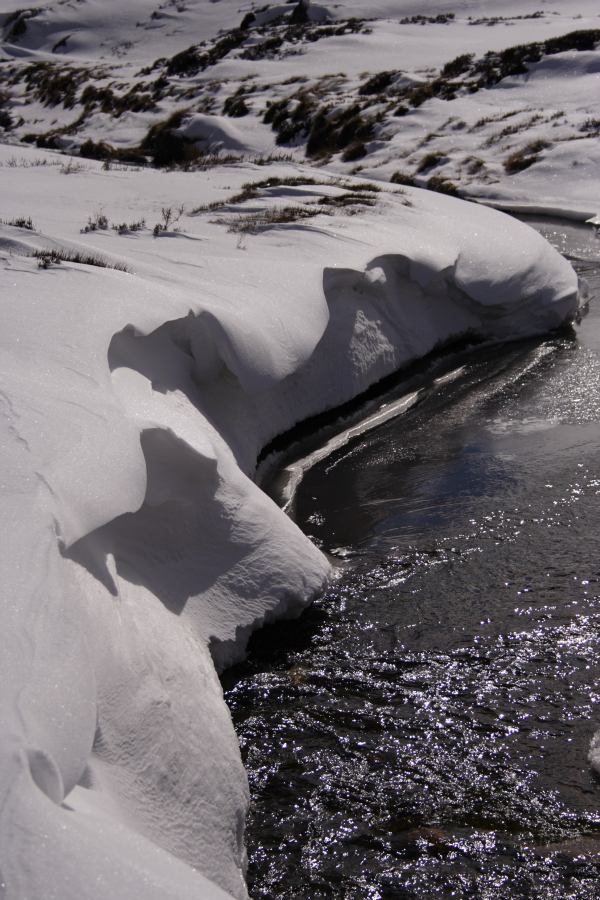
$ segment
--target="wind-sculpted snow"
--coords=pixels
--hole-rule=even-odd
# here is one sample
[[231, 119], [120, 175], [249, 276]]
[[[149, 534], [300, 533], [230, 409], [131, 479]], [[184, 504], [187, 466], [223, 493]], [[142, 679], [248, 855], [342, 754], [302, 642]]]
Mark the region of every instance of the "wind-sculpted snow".
[[[288, 181], [287, 202], [311, 206], [312, 218], [231, 234], [211, 213], [182, 218], [180, 229], [153, 238], [151, 226], [163, 205], [225, 199], [250, 179], [265, 179], [264, 167], [217, 168], [208, 175], [103, 170], [98, 163], [66, 178], [52, 166], [33, 165], [1, 169], [7, 216], [19, 216], [25, 202], [40, 232], [0, 225], [2, 329], [1, 337], [2, 514], [5, 527], [0, 555], [3, 591], [0, 678], [3, 728], [0, 749], [0, 869], [8, 900], [53, 897], [63, 900], [245, 896], [243, 826], [248, 797], [244, 771], [215, 670], [242, 658], [249, 634], [269, 619], [298, 614], [331, 573], [328, 561], [252, 480], [258, 453], [271, 439], [310, 415], [336, 407], [378, 380], [447, 341], [467, 335], [493, 341], [539, 333], [577, 314], [577, 280], [569, 265], [532, 230], [492, 210], [438, 195], [388, 186], [349, 215], [319, 208], [318, 199], [345, 195], [348, 187], [312, 185], [306, 169], [279, 165], [268, 174]], [[128, 263], [130, 274], [66, 261], [43, 269], [24, 251], [45, 246], [76, 246]], [[79, 230], [98, 207], [116, 222], [143, 217], [149, 225], [135, 233]], [[276, 196], [251, 200], [252, 208], [276, 209]], [[39, 200], [60, 193], [60, 204]]]

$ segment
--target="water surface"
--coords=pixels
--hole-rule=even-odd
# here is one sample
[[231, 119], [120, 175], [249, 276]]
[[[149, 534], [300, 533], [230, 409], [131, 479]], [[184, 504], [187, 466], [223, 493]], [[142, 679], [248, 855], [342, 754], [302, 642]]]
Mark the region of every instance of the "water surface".
[[600, 786], [586, 761], [590, 738], [600, 723], [600, 321], [597, 249], [578, 228], [544, 223], [552, 238], [575, 256], [593, 291], [589, 313], [576, 328], [538, 340], [471, 354], [406, 414], [351, 442], [305, 474], [294, 504], [297, 521], [323, 549], [340, 559], [340, 576], [299, 621], [272, 626], [254, 637], [248, 662], [226, 676], [227, 694], [249, 775], [253, 798], [248, 833], [250, 895], [255, 898], [555, 898], [600, 898]]

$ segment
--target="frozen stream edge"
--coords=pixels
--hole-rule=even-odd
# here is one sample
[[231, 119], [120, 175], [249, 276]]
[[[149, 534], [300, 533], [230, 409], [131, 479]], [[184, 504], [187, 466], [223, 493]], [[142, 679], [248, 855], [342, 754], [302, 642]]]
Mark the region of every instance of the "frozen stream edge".
[[[326, 559], [251, 479], [259, 449], [298, 421], [341, 404], [447, 341], [470, 335], [495, 342], [542, 333], [575, 316], [579, 302], [577, 280], [569, 265], [534, 232], [498, 213], [450, 198], [413, 191], [412, 230], [387, 217], [362, 255], [351, 267], [357, 246], [347, 241], [338, 260], [322, 269], [322, 295], [308, 298], [302, 324], [293, 306], [276, 316], [189, 305], [188, 298], [148, 310], [148, 284], [114, 271], [61, 270], [53, 273], [44, 302], [44, 355], [29, 324], [40, 315], [32, 268], [15, 279], [4, 339], [19, 351], [7, 369], [5, 429], [13, 493], [5, 495], [5, 517], [12, 523], [3, 550], [4, 581], [9, 595], [3, 622], [7, 652], [0, 663], [5, 719], [0, 788], [2, 875], [8, 900], [30, 896], [144, 898], [245, 897], [243, 831], [248, 791], [236, 741], [215, 671], [241, 658], [250, 632], [271, 619], [300, 613], [331, 571]], [[81, 296], [94, 306], [94, 329], [80, 313]]]

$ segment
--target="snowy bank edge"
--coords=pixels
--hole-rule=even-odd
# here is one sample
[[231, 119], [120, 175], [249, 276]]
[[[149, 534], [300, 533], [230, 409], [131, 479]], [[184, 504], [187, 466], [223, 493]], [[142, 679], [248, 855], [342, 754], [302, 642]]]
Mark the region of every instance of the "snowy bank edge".
[[[409, 253], [382, 253], [356, 269], [331, 267], [324, 272], [323, 284], [328, 306], [328, 326], [318, 336], [312, 353], [299, 354], [300, 364], [286, 374], [279, 364], [248, 373], [249, 357], [235, 357], [236, 342], [244, 338], [227, 322], [227, 365], [214, 368], [219, 377], [207, 383], [205, 367], [199, 374], [203, 390], [191, 414], [206, 416], [209, 450], [183, 446], [166, 405], [132, 430], [134, 435], [150, 433], [147, 463], [163, 472], [166, 464], [194, 466], [201, 457], [200, 488], [220, 470], [211, 499], [213, 523], [225, 517], [237, 530], [237, 543], [247, 550], [236, 579], [224, 551], [219, 589], [208, 595], [217, 616], [192, 610], [177, 619], [175, 650], [201, 654], [203, 704], [220, 723], [210, 745], [213, 751], [229, 747], [219, 785], [236, 780], [239, 786], [222, 819], [238, 818], [245, 804], [243, 778], [235, 764], [232, 740], [218, 703], [218, 687], [201, 649], [211, 637], [218, 664], [225, 665], [239, 658], [250, 631], [269, 617], [300, 611], [329, 571], [320, 554], [249, 479], [258, 450], [271, 437], [308, 415], [339, 404], [451, 337], [479, 332], [488, 339], [500, 340], [542, 332], [575, 315], [578, 290], [570, 269], [539, 239], [528, 236], [528, 252], [518, 268], [486, 275], [490, 232], [504, 231], [503, 250], [521, 255], [525, 231], [511, 236], [519, 228], [471, 208], [468, 216], [459, 200], [424, 198], [431, 216]], [[30, 782], [20, 770], [19, 817], [26, 811], [27, 834], [39, 833], [41, 821], [48, 819], [47, 831], [57, 836], [65, 827], [62, 797], [94, 828], [106, 829], [101, 811], [92, 803], [89, 811], [78, 785], [89, 766], [83, 744], [93, 741], [94, 724], [80, 708], [73, 727], [77, 734], [66, 761], [62, 757], [55, 726], [34, 708], [30, 713], [26, 768]], [[101, 632], [85, 646], [94, 661], [84, 698], [102, 693], [104, 716], [123, 714], [113, 696], [125, 683], [102, 667], [100, 642], [111, 633], [98, 619], [98, 605], [114, 602], [109, 586], [116, 585], [122, 606], [139, 603], [138, 614], [150, 600], [146, 585], [122, 580], [106, 544], [116, 536], [132, 540], [131, 521], [119, 516], [117, 525], [103, 524], [89, 547], [93, 563], [103, 564], [104, 581], [80, 563], [57, 557], [52, 564], [65, 569], [52, 584], [71, 582], [65, 600], [84, 603], [89, 620]], [[165, 816], [162, 797], [150, 807], [123, 780], [111, 786], [116, 796], [124, 796], [134, 809], [131, 826], [183, 859], [191, 859], [186, 837], [175, 838], [188, 818], [177, 802]], [[204, 834], [196, 864], [212, 878], [223, 866], [240, 872], [243, 867], [238, 828], [225, 822], [218, 839], [230, 846], [211, 860], [215, 847]], [[139, 403], [148, 387], [139, 371], [122, 364], [114, 381], [121, 403], [139, 416]], [[201, 885], [178, 871], [169, 893], [165, 893], [164, 869], [171, 866], [162, 855], [160, 879], [155, 865], [150, 866], [155, 889], [146, 896], [187, 897]], [[148, 734], [127, 754], [118, 754], [122, 733], [110, 747], [121, 769], [135, 768], [148, 750]], [[185, 319], [190, 347], [206, 348], [206, 324], [199, 313]], [[61, 846], [67, 863], [57, 876], [64, 896], [83, 896], [81, 882], [69, 871], [69, 853]], [[431, 217], [441, 218], [444, 227], [462, 233], [452, 242], [440, 236], [439, 247], [431, 248]], [[165, 500], [152, 495], [133, 527], [153, 527], [152, 510]], [[148, 667], [143, 656], [157, 636], [151, 627], [136, 650], [141, 671]], [[82, 667], [89, 671], [89, 662], [74, 655], [68, 674], [80, 685]], [[181, 482], [168, 486], [176, 492], [177, 517], [189, 499]], [[130, 872], [113, 896], [131, 896], [136, 875]], [[243, 886], [230, 874], [222, 879], [232, 894], [243, 896]], [[56, 665], [59, 640], [50, 641], [46, 672]], [[46, 884], [48, 859], [40, 871], [31, 874], [30, 886]], [[116, 860], [114, 841], [102, 838], [102, 850]], [[255, 603], [259, 586], [268, 587], [269, 603]], [[192, 660], [175, 682], [182, 686], [192, 674]], [[130, 340], [144, 342], [157, 333], [140, 330]], [[165, 611], [158, 601], [152, 624], [160, 624]], [[58, 804], [60, 823], [50, 814], [47, 802]], [[285, 590], [290, 571], [296, 572], [294, 591]], [[171, 719], [158, 716], [158, 728], [173, 727]], [[204, 789], [211, 773], [205, 771], [195, 788]], [[45, 796], [43, 812], [31, 812], [40, 802], [38, 788]], [[102, 781], [102, 766], [86, 778]], [[73, 893], [65, 893], [64, 877], [71, 879]], [[39, 697], [48, 699], [47, 689], [36, 684]], [[111, 735], [103, 734], [106, 780], [106, 747]], [[56, 611], [66, 607], [64, 597], [56, 600]], [[49, 551], [52, 528], [45, 531]], [[99, 861], [93, 853], [88, 871]], [[246, 411], [231, 420], [231, 411]], [[161, 763], [152, 778], [161, 778]], [[15, 847], [17, 860], [25, 850]], [[472, 224], [465, 230], [464, 215]]]

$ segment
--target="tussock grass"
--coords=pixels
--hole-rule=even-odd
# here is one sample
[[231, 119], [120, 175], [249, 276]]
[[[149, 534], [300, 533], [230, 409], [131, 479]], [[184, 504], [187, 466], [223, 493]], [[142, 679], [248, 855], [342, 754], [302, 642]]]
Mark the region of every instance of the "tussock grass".
[[34, 225], [30, 216], [28, 217], [18, 217], [10, 220], [4, 219], [0, 219], [0, 223], [6, 225], [14, 227], [23, 228], [32, 231], [36, 230]]
[[119, 271], [129, 273], [130, 269], [125, 264], [115, 261], [111, 261], [100, 255], [83, 251], [76, 251], [52, 248], [44, 250], [34, 250], [29, 256], [38, 260], [38, 266], [45, 269], [63, 262], [71, 262], [83, 265], [105, 268], [110, 268]]
[[[372, 195], [381, 192], [381, 187], [367, 182], [353, 182], [347, 179], [335, 178], [330, 180], [318, 179], [312, 177], [298, 176], [279, 177], [275, 176], [255, 182], [243, 183], [241, 191], [221, 201], [217, 201], [194, 208], [190, 214], [192, 215], [219, 210], [223, 210], [230, 206], [235, 206], [250, 200], [258, 199], [265, 190], [281, 187], [337, 187], [349, 192], [356, 196], [367, 194], [371, 195], [368, 199], [372, 199]], [[324, 198], [321, 203], [326, 203], [330, 199], [333, 205], [336, 198]]]
[[538, 161], [543, 150], [548, 148], [550, 144], [543, 140], [537, 140], [531, 142], [521, 149], [511, 154], [504, 162], [504, 168], [507, 174], [515, 174], [529, 167]]
[[229, 232], [238, 233], [254, 233], [281, 225], [292, 224], [315, 216], [324, 213], [321, 208], [304, 206], [292, 206], [278, 207], [262, 212], [245, 215], [240, 215], [231, 221], [227, 222]]

